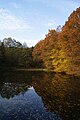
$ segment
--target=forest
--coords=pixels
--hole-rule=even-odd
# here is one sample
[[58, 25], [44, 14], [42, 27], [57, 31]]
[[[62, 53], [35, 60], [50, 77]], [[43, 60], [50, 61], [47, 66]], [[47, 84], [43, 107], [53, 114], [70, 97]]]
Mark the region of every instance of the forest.
[[46, 34], [44, 39], [39, 41], [34, 47], [28, 47], [26, 43], [23, 44], [23, 45], [19, 42], [18, 42], [10, 37], [8, 38], [3, 39], [3, 41], [0, 41], [0, 67], [3, 68], [8, 67], [25, 68], [41, 68], [45, 69], [43, 68], [50, 70], [54, 70], [52, 71], [57, 72], [65, 73], [67, 74], [80, 76], [80, 7], [75, 10], [77, 11], [73, 11], [69, 17], [68, 16], [68, 21], [66, 21], [64, 26], [61, 28], [59, 25], [56, 30], [53, 29], [49, 30], [48, 34], [47, 35]]

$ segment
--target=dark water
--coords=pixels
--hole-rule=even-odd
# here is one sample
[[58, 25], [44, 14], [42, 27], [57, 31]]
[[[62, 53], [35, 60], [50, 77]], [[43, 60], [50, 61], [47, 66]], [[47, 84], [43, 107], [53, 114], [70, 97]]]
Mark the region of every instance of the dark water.
[[80, 78], [76, 77], [69, 76], [65, 75], [49, 73], [39, 72], [7, 72], [1, 73], [0, 71], [0, 120], [80, 120]]

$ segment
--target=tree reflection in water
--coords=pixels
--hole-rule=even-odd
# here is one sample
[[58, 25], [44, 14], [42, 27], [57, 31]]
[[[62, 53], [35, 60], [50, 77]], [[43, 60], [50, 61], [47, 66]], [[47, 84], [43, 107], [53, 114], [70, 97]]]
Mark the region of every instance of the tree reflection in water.
[[[24, 109], [28, 109], [28, 111], [34, 105], [33, 110], [34, 111], [34, 107], [38, 112], [34, 113], [36, 112], [32, 112], [31, 114], [37, 114], [38, 117], [35, 119], [42, 120], [48, 119], [53, 120], [78, 120], [80, 117], [80, 78], [66, 75], [62, 74], [57, 74], [41, 72], [14, 72], [12, 73], [7, 73], [1, 74], [0, 79], [0, 93], [3, 98], [6, 98], [10, 100], [11, 97], [12, 101], [15, 97], [15, 95], [16, 95], [18, 99], [23, 99], [19, 96], [22, 94], [24, 94], [25, 100], [21, 102], [24, 102], [26, 104], [27, 104], [28, 108], [27, 107], [21, 108], [24, 112]], [[39, 115], [42, 115], [40, 110], [39, 109], [43, 111], [44, 117], [41, 118]], [[27, 100], [33, 104], [30, 104], [24, 101], [26, 101]], [[30, 117], [27, 112], [27, 119], [29, 118], [30, 120]], [[32, 120], [34, 119], [36, 118], [32, 117]], [[36, 100], [36, 104], [35, 102]], [[1, 108], [1, 104], [0, 106]], [[46, 109], [46, 113], [45, 111]], [[43, 107], [40, 107], [41, 106]], [[39, 107], [41, 108], [38, 108]], [[56, 114], [53, 114], [54, 113]]]

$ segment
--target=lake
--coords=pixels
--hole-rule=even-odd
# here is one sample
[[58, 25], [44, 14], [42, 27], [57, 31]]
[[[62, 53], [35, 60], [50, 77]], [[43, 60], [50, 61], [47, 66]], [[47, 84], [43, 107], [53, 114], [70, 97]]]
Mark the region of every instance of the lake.
[[0, 120], [80, 120], [80, 79], [79, 77], [75, 77], [62, 74], [49, 73], [43, 72], [29, 72], [15, 71], [13, 72], [0, 72]]

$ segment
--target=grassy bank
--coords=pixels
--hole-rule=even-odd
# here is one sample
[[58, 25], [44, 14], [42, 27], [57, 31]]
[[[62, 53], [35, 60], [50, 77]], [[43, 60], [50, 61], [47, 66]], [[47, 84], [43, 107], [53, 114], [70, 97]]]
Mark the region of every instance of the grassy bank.
[[28, 69], [22, 68], [18, 68], [15, 70], [20, 71], [42, 71], [46, 72], [50, 70], [47, 69], [37, 68]]

